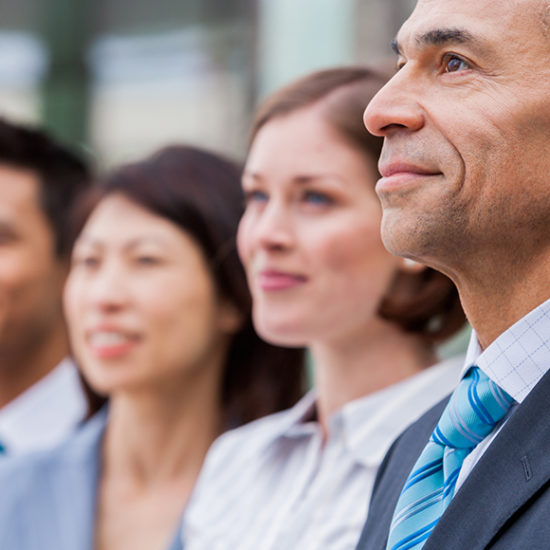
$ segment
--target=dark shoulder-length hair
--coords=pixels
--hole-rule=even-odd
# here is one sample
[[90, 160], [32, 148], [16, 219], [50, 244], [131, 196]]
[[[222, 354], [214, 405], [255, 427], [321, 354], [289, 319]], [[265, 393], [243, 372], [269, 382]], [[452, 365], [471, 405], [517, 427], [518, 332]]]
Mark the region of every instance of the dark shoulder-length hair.
[[299, 399], [305, 389], [304, 352], [302, 348], [285, 348], [268, 344], [257, 335], [251, 322], [251, 299], [244, 270], [239, 260], [236, 248], [236, 232], [244, 206], [240, 182], [241, 168], [235, 163], [216, 154], [187, 145], [173, 145], [162, 149], [144, 160], [119, 167], [106, 176], [76, 211], [73, 235], [74, 240], [94, 208], [103, 197], [118, 192], [152, 212], [169, 220], [192, 237], [200, 246], [209, 264], [218, 292], [238, 309], [244, 321], [241, 328], [233, 337], [225, 362], [221, 393], [225, 427], [232, 427], [291, 406]]
[[[249, 147], [261, 128], [271, 120], [317, 103], [322, 104], [325, 119], [350, 145], [363, 154], [375, 165], [381, 153], [383, 139], [368, 133], [363, 124], [363, 113], [368, 103], [386, 82], [390, 75], [384, 71], [361, 66], [328, 69], [314, 72], [280, 89], [267, 98], [260, 106], [253, 121], [249, 139]], [[418, 273], [398, 272], [391, 288], [380, 304], [379, 314], [382, 318], [394, 322], [407, 332], [416, 334], [429, 346], [441, 343], [461, 329], [466, 321], [455, 286], [445, 275], [428, 267]]]

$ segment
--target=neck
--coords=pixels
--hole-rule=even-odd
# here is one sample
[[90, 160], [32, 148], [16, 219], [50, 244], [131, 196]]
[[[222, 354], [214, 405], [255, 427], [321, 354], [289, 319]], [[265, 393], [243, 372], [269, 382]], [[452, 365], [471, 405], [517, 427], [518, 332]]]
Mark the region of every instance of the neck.
[[481, 265], [469, 272], [459, 274], [454, 277], [468, 321], [476, 331], [481, 347], [485, 349], [508, 328], [550, 297], [550, 258], [537, 261], [526, 261], [520, 266], [512, 258], [504, 264], [486, 258], [483, 267]]
[[65, 328], [62, 320], [35, 346], [20, 346], [25, 349], [10, 350], [0, 354], [0, 408], [9, 403], [53, 370], [69, 353], [68, 343]]
[[329, 420], [331, 415], [349, 402], [377, 391], [419, 372], [436, 361], [434, 353], [423, 345], [417, 337], [405, 333], [392, 323], [377, 319], [372, 322], [368, 328], [341, 341], [328, 343], [315, 343], [310, 348], [313, 359], [315, 383], [318, 398], [317, 405], [319, 421], [326, 438], [329, 434]]
[[214, 390], [214, 385], [188, 385], [182, 390], [182, 384], [169, 384], [158, 391], [151, 389], [111, 396], [109, 418], [104, 444], [104, 476], [122, 479], [143, 487], [183, 478], [189, 480], [189, 486], [193, 484], [209, 446], [220, 432], [221, 418], [218, 392]]

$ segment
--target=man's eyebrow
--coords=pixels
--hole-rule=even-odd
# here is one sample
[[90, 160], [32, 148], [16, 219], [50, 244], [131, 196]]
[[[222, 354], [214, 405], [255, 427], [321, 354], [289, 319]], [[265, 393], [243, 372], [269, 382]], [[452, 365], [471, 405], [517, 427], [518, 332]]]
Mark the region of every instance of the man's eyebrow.
[[473, 34], [466, 30], [457, 28], [444, 28], [442, 29], [434, 29], [420, 35], [416, 38], [417, 45], [420, 47], [435, 45], [443, 45], [449, 43], [458, 43], [460, 44], [470, 42], [477, 42]]
[[[416, 42], [419, 47], [424, 47], [438, 45], [442, 45], [450, 43], [457, 43], [461, 44], [470, 42], [471, 43], [479, 42], [478, 41], [473, 34], [466, 30], [458, 28], [441, 28], [439, 29], [434, 29], [421, 34], [416, 37]], [[391, 45], [393, 52], [397, 55], [401, 55], [401, 48], [397, 38], [392, 41]]]

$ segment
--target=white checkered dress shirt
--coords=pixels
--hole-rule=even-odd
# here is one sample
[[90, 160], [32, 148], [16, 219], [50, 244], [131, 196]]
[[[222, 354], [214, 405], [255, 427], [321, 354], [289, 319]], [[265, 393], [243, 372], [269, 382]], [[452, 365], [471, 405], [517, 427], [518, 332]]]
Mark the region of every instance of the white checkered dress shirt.
[[[480, 348], [476, 333], [472, 331], [463, 374], [473, 365], [477, 365], [497, 384], [513, 397], [518, 404], [522, 402], [550, 367], [550, 299], [536, 308], [509, 328], [484, 350]], [[463, 463], [455, 491], [457, 491], [498, 433], [505, 422], [514, 411], [514, 406], [500, 426], [484, 440], [468, 455]]]

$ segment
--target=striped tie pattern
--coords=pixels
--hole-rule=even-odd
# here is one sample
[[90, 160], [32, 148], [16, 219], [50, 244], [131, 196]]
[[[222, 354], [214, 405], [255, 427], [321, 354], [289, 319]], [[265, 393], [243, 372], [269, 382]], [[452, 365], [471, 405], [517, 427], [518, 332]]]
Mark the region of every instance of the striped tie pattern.
[[460, 469], [465, 458], [479, 442], [483, 440], [506, 414], [514, 401], [508, 394], [492, 381], [477, 367], [472, 367], [454, 392], [428, 442], [413, 468], [404, 486], [395, 509], [386, 550], [418, 550], [422, 548], [453, 497]]

